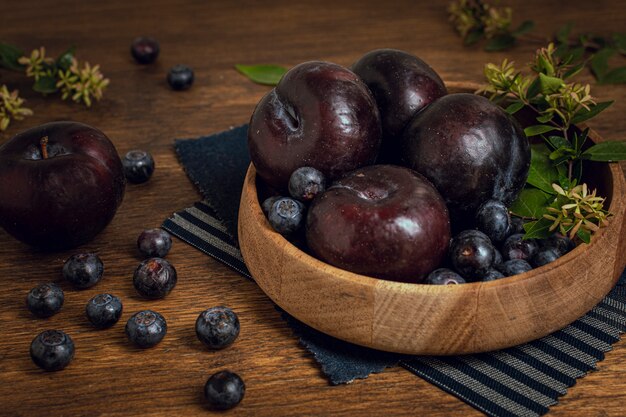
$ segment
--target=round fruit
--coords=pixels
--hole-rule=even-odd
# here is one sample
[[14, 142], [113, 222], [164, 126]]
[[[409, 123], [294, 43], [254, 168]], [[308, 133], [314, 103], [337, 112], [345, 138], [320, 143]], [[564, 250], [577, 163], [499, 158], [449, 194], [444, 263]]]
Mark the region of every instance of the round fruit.
[[502, 202], [495, 200], [489, 200], [481, 205], [477, 211], [476, 216], [476, 227], [487, 235], [493, 243], [503, 242], [507, 237], [511, 226], [511, 219], [507, 208]]
[[461, 93], [446, 95], [436, 100], [410, 121], [405, 130], [402, 141], [403, 164], [419, 172], [432, 182], [445, 200], [449, 208], [451, 221], [455, 229], [471, 226], [477, 209], [488, 200], [499, 200], [507, 207], [517, 196], [525, 184], [530, 164], [530, 147], [527, 139], [518, 123], [499, 107], [483, 97], [472, 94]]
[[141, 348], [147, 348], [155, 346], [163, 339], [167, 332], [167, 325], [163, 316], [156, 312], [149, 310], [145, 310], [134, 314], [127, 322], [125, 329], [126, 334], [130, 341]]
[[199, 340], [212, 349], [221, 349], [226, 347], [233, 343], [238, 336], [240, 331], [240, 324], [237, 315], [228, 307], [219, 306], [210, 308], [201, 313], [197, 319], [195, 326], [196, 334]]
[[30, 290], [27, 296], [26, 302], [29, 310], [33, 314], [38, 317], [43, 318], [49, 317], [57, 313], [61, 308], [64, 302], [64, 292], [60, 287], [53, 283], [46, 283], [38, 286]]
[[326, 183], [324, 175], [317, 169], [310, 167], [300, 167], [294, 171], [290, 177], [288, 185], [288, 189], [291, 196], [296, 199], [303, 202], [311, 201], [315, 196], [324, 191], [326, 187]]
[[506, 260], [518, 259], [529, 260], [533, 257], [538, 250], [538, 245], [535, 239], [524, 239], [524, 234], [515, 234], [508, 237], [504, 243], [502, 249], [502, 254]]
[[140, 253], [147, 257], [156, 257], [163, 258], [168, 254], [172, 245], [171, 235], [161, 228], [146, 229], [140, 234], [137, 240], [137, 246]]
[[218, 410], [226, 410], [234, 407], [241, 402], [245, 394], [245, 385], [242, 379], [235, 373], [225, 370], [212, 375], [207, 381], [204, 388], [204, 395], [211, 408]]
[[424, 177], [409, 169], [390, 165], [374, 165], [351, 172], [336, 182], [313, 201], [308, 211], [306, 223], [306, 239], [311, 252], [325, 262], [356, 273], [387, 279], [412, 282], [422, 282], [428, 273], [437, 267], [445, 256], [450, 236], [449, 221], [445, 204], [437, 191]]
[[424, 282], [425, 284], [440, 285], [460, 284], [466, 282], [464, 278], [457, 273], [449, 269], [445, 268], [440, 268], [433, 271], [429, 274]]
[[155, 163], [153, 158], [149, 152], [141, 150], [132, 150], [126, 153], [122, 161], [124, 170], [124, 175], [129, 182], [136, 184], [147, 182], [151, 177], [155, 168]]
[[284, 235], [291, 235], [301, 228], [304, 218], [305, 207], [301, 202], [287, 197], [282, 197], [273, 202], [268, 214], [268, 221], [274, 230]]
[[133, 57], [137, 63], [145, 65], [154, 62], [157, 58], [159, 54], [160, 48], [158, 43], [155, 39], [147, 37], [139, 37], [134, 39], [131, 45], [131, 53]]
[[75, 347], [72, 338], [64, 332], [59, 330], [45, 330], [33, 339], [30, 348], [30, 356], [34, 363], [41, 368], [47, 371], [57, 371], [63, 369], [70, 363], [74, 356]]
[[86, 307], [86, 314], [89, 321], [97, 328], [107, 328], [113, 326], [119, 319], [122, 313], [123, 307], [120, 299], [113, 295], [104, 293], [97, 295], [90, 299]]
[[507, 261], [500, 265], [500, 271], [506, 276], [511, 276], [524, 273], [532, 270], [532, 266], [525, 260], [521, 259], [512, 259]]
[[543, 248], [536, 253], [531, 259], [532, 266], [536, 267], [540, 267], [549, 263], [553, 262], [561, 256], [559, 252], [555, 249], [551, 248]]
[[189, 89], [192, 85], [194, 81], [194, 73], [192, 69], [188, 66], [179, 64], [171, 68], [168, 73], [166, 78], [168, 83], [173, 90], [179, 91]]
[[162, 298], [169, 294], [175, 286], [177, 282], [177, 274], [176, 270], [167, 260], [160, 258], [150, 258], [143, 261], [136, 269], [133, 276], [133, 284], [138, 293], [144, 297], [150, 299], [157, 299]]
[[286, 190], [290, 176], [297, 168], [308, 166], [320, 170], [330, 182], [357, 168], [372, 164], [375, 160], [380, 146], [381, 136], [380, 116], [374, 99], [370, 91], [357, 75], [345, 68], [332, 63], [315, 61], [300, 64], [294, 67], [283, 76], [278, 85], [262, 98], [252, 114], [248, 131], [248, 146], [250, 155], [259, 176], [269, 185], [279, 190]]
[[94, 253], [79, 253], [71, 256], [64, 264], [62, 271], [63, 277], [77, 289], [84, 289], [89, 288], [97, 284], [102, 278], [104, 270], [104, 266], [102, 260]]
[[382, 157], [385, 162], [396, 162], [398, 158], [399, 143], [402, 132], [407, 123], [422, 109], [438, 98], [447, 94], [447, 89], [438, 74], [422, 60], [408, 53], [399, 50], [389, 49], [377, 49], [369, 52], [352, 65], [351, 69], [359, 76], [372, 92], [380, 112], [383, 135], [381, 150]]
[[495, 259], [495, 249], [487, 236], [483, 233], [477, 230], [465, 230], [453, 238], [450, 244], [450, 258], [454, 267], [462, 276], [473, 281], [478, 280], [493, 266]]

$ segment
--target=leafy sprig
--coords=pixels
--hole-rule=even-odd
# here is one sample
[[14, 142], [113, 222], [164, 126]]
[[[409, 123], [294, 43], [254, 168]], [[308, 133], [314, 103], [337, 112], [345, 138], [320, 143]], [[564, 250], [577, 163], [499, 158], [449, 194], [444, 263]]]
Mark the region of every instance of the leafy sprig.
[[6, 130], [11, 122], [14, 120], [21, 120], [33, 114], [33, 111], [23, 106], [24, 101], [25, 100], [19, 97], [19, 92], [16, 90], [9, 92], [7, 85], [0, 85], [0, 132]]
[[604, 198], [596, 195], [596, 191], [589, 192], [587, 184], [583, 182], [583, 160], [608, 162], [626, 159], [626, 142], [609, 142], [587, 145], [589, 129], [581, 130], [574, 125], [595, 117], [613, 102], [598, 102], [591, 96], [591, 87], [587, 84], [580, 84], [570, 80], [584, 67], [576, 63], [573, 56], [558, 56], [555, 46], [551, 43], [548, 47], [539, 49], [530, 67], [530, 75], [516, 70], [513, 62], [503, 61], [500, 65], [486, 64], [484, 73], [488, 83], [477, 92], [487, 95], [490, 99], [505, 105], [505, 110], [512, 115], [524, 108], [533, 110], [536, 123], [525, 128], [524, 132], [529, 137], [540, 137], [542, 141], [531, 144], [531, 163], [526, 186], [510, 209], [515, 214], [530, 221], [525, 224], [526, 238], [546, 238], [557, 229], [562, 233], [577, 237], [584, 242], [589, 242], [592, 232], [605, 225], [609, 213], [603, 209]]
[[449, 19], [467, 46], [475, 44], [484, 39], [488, 41], [483, 48], [488, 51], [494, 51], [506, 49], [515, 45], [519, 37], [531, 31], [534, 27], [534, 22], [530, 20], [524, 21], [515, 29], [511, 29], [513, 10], [509, 7], [498, 7], [481, 0], [457, 0], [448, 5]]

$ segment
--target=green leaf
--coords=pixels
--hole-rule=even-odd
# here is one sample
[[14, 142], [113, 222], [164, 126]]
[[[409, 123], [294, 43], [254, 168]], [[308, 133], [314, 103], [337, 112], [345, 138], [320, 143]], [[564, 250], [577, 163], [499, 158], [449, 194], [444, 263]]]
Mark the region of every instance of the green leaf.
[[621, 67], [615, 68], [605, 73], [601, 80], [601, 84], [626, 84], [626, 65]]
[[552, 226], [553, 222], [544, 218], [542, 218], [537, 221], [528, 222], [523, 226], [526, 233], [523, 239], [532, 239], [530, 238], [539, 239], [544, 239], [549, 237], [553, 233], [548, 229]]
[[564, 84], [563, 80], [561, 78], [548, 76], [540, 72], [539, 76], [541, 91], [544, 95], [552, 94], [558, 92]]
[[482, 29], [478, 28], [474, 28], [468, 32], [464, 39], [464, 45], [466, 46], [470, 46], [476, 43], [482, 38], [484, 33]]
[[549, 194], [555, 194], [552, 184], [557, 182], [559, 178], [559, 174], [557, 168], [554, 166], [549, 158], [549, 150], [546, 145], [541, 143], [531, 145], [531, 161], [527, 183]]
[[537, 76], [529, 86], [526, 95], [528, 99], [531, 99], [537, 96], [541, 91], [541, 86], [539, 78]]
[[241, 73], [254, 82], [265, 85], [276, 85], [287, 71], [287, 69], [283, 67], [275, 65], [235, 65], [235, 68]]
[[588, 149], [583, 153], [582, 157], [593, 161], [608, 162], [626, 160], [626, 142], [621, 142], [611, 141], [609, 142], [602, 142], [594, 145]]
[[55, 64], [58, 68], [65, 70], [67, 70], [72, 64], [72, 59], [74, 58], [75, 54], [75, 47], [73, 46], [69, 48], [64, 52], [56, 59]]
[[605, 102], [601, 102], [596, 104], [597, 105], [590, 106], [590, 110], [582, 109], [577, 112], [571, 120], [571, 124], [577, 124], [585, 121], [594, 117], [601, 112], [613, 104], [613, 101], [609, 101]]
[[540, 135], [557, 129], [556, 127], [547, 125], [535, 125], [524, 128], [524, 132], [528, 138], [529, 137]]
[[579, 135], [575, 130], [574, 135], [574, 141], [573, 145], [578, 154], [582, 149], [583, 146], [588, 138], [589, 128], [584, 129]]
[[569, 22], [566, 24], [557, 31], [556, 35], [556, 39], [557, 39], [559, 43], [566, 44], [568, 41], [569, 36], [573, 27], [573, 22]]
[[626, 56], [626, 34], [622, 33], [615, 33], [617, 34], [613, 34], [613, 40], [615, 45], [621, 54], [625, 54]]
[[585, 68], [586, 62], [581, 62], [571, 68], [563, 74], [563, 79], [566, 79], [572, 77], [576, 75]]
[[547, 113], [545, 114], [537, 117], [536, 120], [540, 123], [544, 123], [544, 124], [552, 120], [554, 116], [554, 114], [552, 113]]
[[554, 149], [564, 148], [569, 149], [574, 149], [572, 145], [568, 140], [561, 136], [551, 136], [553, 135], [547, 137], [546, 140], [552, 147]]
[[58, 91], [58, 87], [56, 87], [56, 78], [49, 76], [41, 77], [37, 80], [33, 86], [33, 90], [40, 93], [45, 94], [49, 94]]
[[487, 51], [498, 51], [510, 48], [510, 47], [514, 46], [515, 42], [515, 37], [507, 33], [508, 34], [504, 34], [498, 35], [494, 37], [486, 44], [484, 49]]
[[602, 81], [604, 76], [608, 69], [608, 61], [611, 56], [615, 53], [615, 50], [611, 48], [603, 48], [597, 52], [591, 59], [590, 63], [591, 69], [598, 81]]
[[518, 111], [522, 109], [524, 107], [524, 103], [520, 101], [518, 101], [509, 105], [505, 110], [508, 114], [514, 114]]
[[530, 20], [525, 20], [527, 21], [522, 22], [518, 28], [511, 32], [511, 36], [517, 37], [526, 33], [532, 30], [535, 26], [535, 25], [534, 21]]
[[515, 201], [511, 204], [509, 208], [512, 213], [518, 216], [529, 218], [539, 219], [543, 214], [548, 203], [553, 197], [536, 188], [528, 187], [523, 189]]
[[0, 66], [10, 70], [22, 71], [24, 67], [23, 65], [19, 64], [18, 59], [25, 54], [19, 49], [13, 46], [8, 44], [0, 43]]
[[569, 159], [573, 159], [576, 153], [572, 148], [561, 147], [550, 153], [549, 158], [553, 162], [553, 166], [554, 165], [560, 164]]
[[591, 234], [589, 231], [581, 229], [580, 227], [576, 234], [576, 236], [580, 238], [584, 243], [589, 244], [591, 240]]

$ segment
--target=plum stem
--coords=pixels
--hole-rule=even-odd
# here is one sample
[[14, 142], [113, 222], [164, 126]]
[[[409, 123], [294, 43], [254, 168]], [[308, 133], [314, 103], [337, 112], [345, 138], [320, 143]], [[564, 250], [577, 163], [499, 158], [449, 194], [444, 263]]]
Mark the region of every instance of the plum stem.
[[42, 155], [43, 160], [48, 158], [48, 154], [47, 145], [49, 140], [48, 136], [45, 136], [40, 139], [40, 143]]

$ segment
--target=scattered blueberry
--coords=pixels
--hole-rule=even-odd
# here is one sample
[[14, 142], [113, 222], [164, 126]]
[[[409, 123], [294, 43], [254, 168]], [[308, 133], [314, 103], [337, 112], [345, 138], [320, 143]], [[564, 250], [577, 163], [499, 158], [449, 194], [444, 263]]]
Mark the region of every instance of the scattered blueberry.
[[144, 297], [150, 299], [157, 299], [162, 298], [169, 294], [175, 286], [177, 282], [177, 273], [175, 268], [165, 259], [155, 257], [144, 260], [136, 269], [133, 276], [133, 284], [138, 293]]
[[149, 310], [145, 310], [136, 313], [128, 319], [125, 329], [126, 334], [129, 340], [141, 348], [147, 348], [152, 347], [159, 343], [165, 337], [167, 330], [167, 325], [163, 316], [156, 312]]
[[502, 255], [507, 260], [517, 259], [530, 260], [538, 250], [538, 245], [535, 239], [524, 239], [524, 234], [514, 234], [507, 238], [502, 248]]
[[505, 240], [508, 235], [509, 230], [511, 226], [511, 219], [507, 208], [502, 202], [495, 200], [490, 200], [481, 205], [476, 214], [476, 224], [478, 229], [486, 234], [494, 244]]
[[113, 326], [119, 319], [122, 313], [123, 306], [120, 299], [113, 295], [104, 293], [97, 295], [90, 299], [86, 307], [86, 314], [89, 321], [97, 328], [107, 328]]
[[273, 204], [279, 199], [283, 197], [279, 196], [271, 196], [263, 201], [262, 205], [261, 205], [263, 213], [264, 213], [266, 217], [268, 216]]
[[532, 270], [532, 266], [525, 260], [521, 259], [513, 259], [506, 261], [500, 265], [500, 271], [506, 276], [511, 276], [523, 273]]
[[509, 236], [515, 234], [521, 234], [525, 233], [525, 231], [523, 227], [524, 223], [523, 219], [519, 217], [514, 216], [512, 217], [511, 218], [510, 229], [508, 233]]
[[531, 258], [531, 264], [535, 267], [540, 267], [554, 261], [560, 257], [560, 253], [556, 249], [547, 247], [540, 250]]
[[245, 385], [242, 379], [235, 373], [225, 370], [212, 375], [207, 381], [204, 388], [204, 395], [211, 408], [218, 410], [226, 410], [234, 407], [241, 402], [245, 393]]
[[41, 368], [47, 371], [57, 371], [64, 368], [70, 363], [73, 358], [75, 349], [73, 341], [69, 335], [59, 330], [46, 330], [35, 337], [31, 343], [30, 350], [30, 355], [34, 363]]
[[133, 40], [131, 46], [131, 53], [133, 57], [137, 63], [145, 65], [154, 62], [157, 58], [159, 54], [160, 50], [159, 43], [155, 39], [147, 37], [138, 37]]
[[141, 254], [147, 257], [157, 257], [164, 258], [169, 252], [172, 245], [171, 235], [164, 230], [159, 228], [152, 229], [144, 230], [139, 236], [137, 240], [137, 247]]
[[450, 259], [455, 270], [464, 277], [473, 280], [479, 279], [493, 265], [495, 257], [495, 250], [489, 238], [483, 233], [477, 230], [465, 230], [453, 238], [450, 245]]
[[575, 248], [575, 244], [569, 237], [558, 234], [554, 234], [547, 239], [542, 242], [544, 247], [548, 247], [553, 248], [562, 256], [570, 251]]
[[64, 292], [60, 287], [53, 283], [46, 283], [38, 286], [30, 290], [27, 296], [27, 306], [31, 313], [38, 317], [44, 318], [49, 317], [57, 313], [61, 308], [64, 302]]
[[149, 152], [142, 150], [132, 150], [127, 152], [122, 160], [125, 178], [130, 182], [136, 184], [144, 183], [150, 179], [155, 169], [155, 163], [153, 158]]
[[446, 268], [440, 268], [431, 272], [426, 278], [424, 282], [426, 284], [437, 285], [441, 285], [460, 284], [466, 282], [464, 278], [457, 273], [450, 269]]
[[213, 349], [222, 349], [233, 343], [239, 334], [240, 326], [237, 315], [228, 307], [219, 306], [207, 309], [200, 314], [196, 321], [195, 327], [197, 336], [204, 344]]
[[505, 277], [501, 272], [494, 268], [487, 270], [487, 272], [483, 275], [482, 280], [483, 281], [493, 281]]
[[63, 269], [63, 277], [67, 280], [77, 289], [84, 289], [89, 288], [95, 285], [101, 280], [104, 270], [103, 261], [94, 253], [80, 253], [71, 256], [64, 264]]
[[170, 69], [167, 75], [167, 81], [171, 88], [176, 91], [185, 90], [191, 87], [194, 81], [194, 74], [193, 70], [189, 67], [185, 65], [176, 65]]
[[312, 167], [300, 167], [291, 174], [288, 184], [288, 189], [291, 196], [296, 199], [305, 202], [310, 201], [317, 195], [325, 190], [326, 186], [326, 182], [324, 174], [318, 170]]
[[302, 203], [294, 199], [287, 197], [281, 197], [274, 202], [270, 210], [268, 217], [269, 222], [275, 231], [284, 235], [288, 235], [297, 231], [303, 225], [305, 207]]

